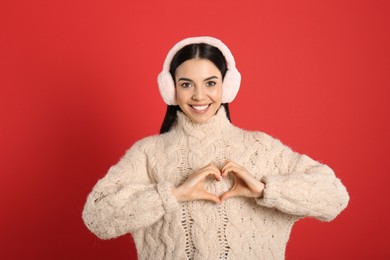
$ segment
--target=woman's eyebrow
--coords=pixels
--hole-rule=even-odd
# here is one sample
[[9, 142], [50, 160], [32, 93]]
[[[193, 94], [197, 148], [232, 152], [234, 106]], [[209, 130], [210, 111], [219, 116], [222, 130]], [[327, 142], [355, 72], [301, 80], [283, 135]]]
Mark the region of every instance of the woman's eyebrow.
[[[188, 81], [193, 82], [193, 80], [190, 80], [192, 79], [181, 77], [183, 78], [179, 78], [178, 81]], [[209, 77], [203, 80], [206, 81], [213, 79], [218, 79], [218, 77], [216, 76], [213, 76]]]
[[213, 79], [218, 79], [218, 77], [216, 76], [212, 76], [207, 78], [203, 81], [207, 81]]
[[180, 78], [179, 77], [178, 81], [188, 81], [192, 82], [192, 80], [187, 78], [182, 78], [184, 77]]

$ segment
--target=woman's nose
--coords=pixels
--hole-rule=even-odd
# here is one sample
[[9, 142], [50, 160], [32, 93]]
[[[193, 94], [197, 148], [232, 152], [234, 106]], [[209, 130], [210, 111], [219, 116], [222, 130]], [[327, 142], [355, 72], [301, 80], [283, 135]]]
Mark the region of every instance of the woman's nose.
[[197, 100], [198, 101], [203, 99], [205, 95], [205, 91], [204, 91], [203, 87], [199, 86], [197, 86], [194, 88], [194, 92], [192, 98], [193, 100]]

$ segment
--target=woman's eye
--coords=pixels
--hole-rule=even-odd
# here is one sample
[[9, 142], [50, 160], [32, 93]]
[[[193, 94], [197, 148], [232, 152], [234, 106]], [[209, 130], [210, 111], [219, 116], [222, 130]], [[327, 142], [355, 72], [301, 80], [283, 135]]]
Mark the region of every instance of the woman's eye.
[[207, 86], [210, 87], [217, 85], [215, 84], [217, 83], [213, 81], [209, 81], [208, 83], [207, 81]]
[[184, 88], [187, 88], [191, 86], [191, 83], [187, 82], [183, 83], [180, 85]]

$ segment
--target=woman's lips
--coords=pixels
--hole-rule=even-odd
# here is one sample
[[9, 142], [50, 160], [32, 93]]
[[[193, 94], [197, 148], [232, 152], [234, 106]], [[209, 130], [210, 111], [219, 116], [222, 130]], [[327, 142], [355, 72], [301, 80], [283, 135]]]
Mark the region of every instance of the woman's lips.
[[206, 112], [210, 105], [210, 104], [206, 105], [190, 105], [193, 109], [195, 112], [202, 113]]

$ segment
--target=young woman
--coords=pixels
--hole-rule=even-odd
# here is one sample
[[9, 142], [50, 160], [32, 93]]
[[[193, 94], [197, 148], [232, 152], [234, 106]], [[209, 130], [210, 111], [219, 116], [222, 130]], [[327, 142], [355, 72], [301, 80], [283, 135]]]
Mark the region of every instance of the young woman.
[[195, 37], [185, 39], [177, 44], [170, 50], [158, 79], [160, 92], [168, 107], [160, 135], [148, 137], [135, 143], [96, 185], [88, 197], [83, 213], [83, 219], [88, 228], [100, 238], [107, 239], [131, 233], [135, 241], [139, 259], [284, 259], [286, 245], [292, 226], [299, 218], [311, 216], [323, 221], [332, 221], [347, 205], [349, 197], [345, 188], [329, 167], [293, 151], [265, 133], [243, 130], [231, 124], [227, 103], [233, 101], [238, 91], [241, 79], [231, 52], [221, 41], [211, 37]]

